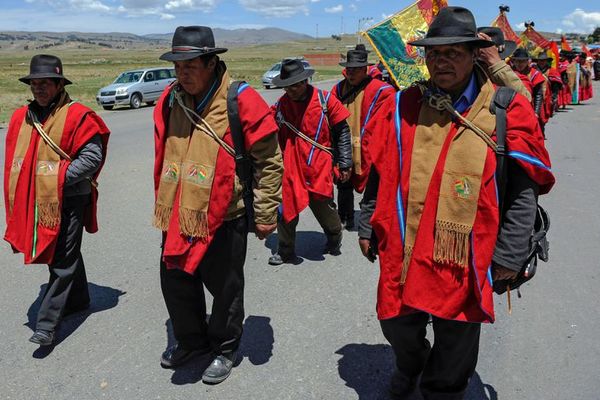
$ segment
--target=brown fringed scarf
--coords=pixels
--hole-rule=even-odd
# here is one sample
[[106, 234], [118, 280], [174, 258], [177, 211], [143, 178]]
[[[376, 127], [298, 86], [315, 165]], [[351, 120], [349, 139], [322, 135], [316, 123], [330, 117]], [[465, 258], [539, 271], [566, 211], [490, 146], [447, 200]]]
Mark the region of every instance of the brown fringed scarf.
[[[344, 100], [343, 103], [350, 113], [350, 117], [346, 120], [351, 130], [352, 142], [352, 157], [355, 173], [359, 175], [362, 174], [361, 159], [361, 139], [360, 134], [361, 132], [362, 104], [364, 97], [364, 87]], [[342, 86], [341, 96], [353, 88], [345, 80]]]
[[[174, 102], [169, 118], [164, 160], [155, 208], [154, 226], [164, 231], [168, 231], [176, 195], [180, 186], [179, 211], [178, 219], [181, 233], [187, 236], [197, 238], [205, 238], [209, 235], [208, 220], [208, 210], [210, 197], [220, 145], [205, 133], [194, 127], [178, 103]], [[228, 127], [227, 106], [227, 93], [229, 85], [229, 75], [224, 69], [217, 72], [220, 85], [201, 116], [222, 139]], [[193, 97], [181, 90], [184, 102], [187, 107], [194, 109]]]
[[[487, 144], [466, 126], [461, 126], [449, 147], [442, 177], [437, 208], [433, 260], [438, 263], [467, 268], [469, 257], [469, 237], [475, 220], [483, 170], [487, 154]], [[410, 174], [410, 182], [407, 209], [407, 219], [404, 262], [401, 278], [401, 283], [405, 282], [426, 197], [430, 189], [430, 182], [444, 143], [452, 125], [450, 114], [445, 111], [437, 111], [424, 103], [421, 107], [415, 135]], [[465, 117], [491, 136], [495, 128], [495, 117], [490, 113], [489, 108], [494, 92], [494, 87], [481, 71], [476, 69], [478, 84], [481, 88], [478, 97]]]
[[[60, 212], [58, 192], [58, 176], [60, 161], [60, 156], [56, 153], [40, 138], [38, 145], [35, 169], [35, 193], [38, 222], [42, 226], [53, 229], [60, 223]], [[9, 184], [9, 209], [12, 213], [17, 183], [23, 162], [29, 146], [32, 134], [37, 134], [32, 122], [26, 117], [20, 128], [10, 173]], [[68, 95], [64, 90], [56, 106], [43, 125], [44, 130], [56, 144], [60, 145], [63, 133], [66, 118], [71, 101]]]

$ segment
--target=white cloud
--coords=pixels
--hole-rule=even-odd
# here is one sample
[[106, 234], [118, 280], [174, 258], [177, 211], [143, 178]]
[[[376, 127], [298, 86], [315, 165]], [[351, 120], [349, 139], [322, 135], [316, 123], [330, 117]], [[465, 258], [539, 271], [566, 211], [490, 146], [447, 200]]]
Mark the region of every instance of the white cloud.
[[525, 30], [525, 26], [524, 22], [520, 22], [522, 23], [519, 23], [515, 25], [516, 29], [520, 31], [524, 31]]
[[357, 11], [358, 7], [357, 8], [356, 4], [353, 3], [349, 5], [349, 8], [353, 11]]
[[591, 33], [595, 27], [600, 26], [600, 12], [596, 11], [590, 12], [584, 11], [583, 9], [577, 8], [571, 13], [565, 16], [562, 21], [562, 25], [566, 28], [568, 28], [564, 30], [579, 33]]
[[323, 10], [327, 13], [338, 13], [343, 12], [344, 9], [342, 4], [340, 4], [335, 6], [326, 8]]
[[165, 9], [170, 10], [200, 10], [206, 12], [212, 11], [215, 7], [217, 2], [216, 0], [170, 0], [165, 5]]
[[309, 16], [309, 11], [308, 4], [316, 2], [315, 0], [239, 0], [239, 3], [246, 9], [269, 17], [273, 17], [277, 18], [282, 17], [290, 17], [296, 14], [301, 13]]

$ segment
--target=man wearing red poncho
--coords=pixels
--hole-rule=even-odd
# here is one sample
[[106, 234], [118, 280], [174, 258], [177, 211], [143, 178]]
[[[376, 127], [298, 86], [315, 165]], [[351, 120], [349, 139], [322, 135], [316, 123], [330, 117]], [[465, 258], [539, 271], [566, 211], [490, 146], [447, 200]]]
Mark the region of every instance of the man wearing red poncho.
[[96, 181], [105, 160], [109, 131], [103, 121], [88, 107], [71, 100], [64, 86], [72, 83], [63, 76], [62, 62], [58, 57], [50, 55], [36, 55], [31, 59], [30, 74], [19, 80], [29, 85], [34, 98], [30, 104], [15, 111], [11, 119], [6, 138], [4, 177], [4, 189], [7, 226], [4, 239], [11, 244], [13, 251], [23, 253], [25, 264], [48, 264], [50, 276], [38, 313], [35, 331], [29, 341], [44, 346], [51, 345], [54, 341], [56, 328], [64, 316], [88, 308], [90, 304], [87, 279], [81, 249], [83, 227], [91, 234], [98, 230], [96, 215], [98, 193]]
[[333, 200], [334, 165], [339, 169], [339, 181], [344, 182], [350, 178], [351, 157], [350, 130], [346, 121], [350, 112], [329, 92], [323, 91], [307, 83], [314, 72], [311, 68], [306, 70], [299, 60], [287, 60], [282, 63], [281, 74], [273, 80], [274, 84], [284, 89], [285, 93], [273, 107], [280, 130], [278, 136], [283, 155], [284, 170], [282, 194], [283, 198], [277, 227], [278, 239], [278, 251], [268, 259], [268, 264], [275, 265], [298, 262], [295, 250], [296, 228], [299, 221], [299, 215], [306, 207], [310, 208], [324, 231], [326, 238], [326, 243], [323, 252], [333, 255], [339, 255], [342, 242], [342, 225]]
[[[495, 176], [496, 158], [494, 150], [495, 116], [490, 113], [490, 107], [496, 88], [476, 64], [476, 49], [494, 44], [477, 36], [473, 14], [462, 7], [448, 7], [441, 10], [432, 23], [425, 38], [410, 44], [425, 47], [425, 59], [431, 78], [399, 93], [384, 104], [366, 129], [386, 134], [369, 136], [373, 165], [361, 207], [359, 244], [364, 255], [373, 260], [377, 252], [380, 259], [380, 277], [377, 299], [377, 312], [384, 335], [391, 344], [396, 357], [396, 371], [392, 379], [391, 392], [394, 399], [407, 399], [416, 391], [419, 378], [421, 395], [426, 399], [462, 399], [477, 362], [481, 323], [494, 321], [492, 280], [513, 278], [527, 257], [530, 236], [535, 218], [537, 194], [549, 191], [554, 182], [542, 134], [530, 104], [523, 96], [516, 93], [507, 110], [506, 138], [509, 160], [504, 219], [500, 222]], [[439, 105], [447, 102], [465, 118], [474, 129]], [[425, 337], [427, 324], [431, 317], [435, 339], [433, 347]]]
[[[176, 343], [166, 349], [161, 358], [161, 367], [177, 368], [196, 356], [208, 356], [213, 360], [202, 374], [202, 381], [212, 384], [220, 383], [229, 376], [235, 363], [243, 329], [244, 311], [244, 271], [249, 223], [242, 185], [252, 184], [255, 233], [262, 240], [276, 228], [277, 208], [281, 199], [281, 156], [276, 137], [277, 127], [268, 106], [257, 92], [246, 84], [239, 85], [231, 100], [237, 103], [237, 116], [229, 127], [229, 117], [236, 105], [228, 100], [231, 84], [226, 64], [217, 56], [228, 49], [216, 47], [212, 30], [205, 26], [179, 26], [174, 33], [171, 51], [164, 53], [160, 58], [174, 63], [177, 81], [164, 91], [154, 110], [155, 136], [155, 163], [154, 168], [155, 202], [154, 225], [164, 233], [160, 266], [161, 288], [173, 328]], [[242, 182], [236, 172], [235, 157], [243, 151], [233, 144], [234, 124], [239, 125], [242, 145], [254, 170], [252, 182]], [[207, 315], [204, 287], [213, 295], [212, 311]]]
[[344, 106], [349, 110], [350, 114], [348, 121], [352, 136], [352, 151], [353, 167], [350, 181], [337, 183], [338, 195], [338, 213], [345, 228], [351, 230], [354, 226], [354, 198], [353, 191], [363, 192], [368, 177], [370, 166], [370, 158], [368, 150], [364, 144], [364, 127], [376, 113], [382, 103], [396, 91], [392, 86], [372, 77], [368, 73], [368, 53], [364, 48], [347, 51], [346, 62], [339, 63], [345, 68], [346, 78], [335, 85], [332, 89], [332, 95], [339, 99]]
[[511, 62], [515, 70], [528, 78], [531, 83], [532, 89], [532, 105], [543, 132], [545, 125], [549, 119], [547, 112], [545, 103], [547, 86], [545, 76], [538, 70], [532, 67], [530, 56], [526, 50], [522, 48], [518, 48], [511, 57]]
[[545, 111], [550, 117], [558, 109], [559, 103], [559, 94], [563, 87], [562, 79], [558, 69], [552, 67], [552, 58], [545, 52], [541, 52], [537, 57], [531, 59], [535, 62], [535, 66], [539, 71], [543, 73], [547, 80], [547, 88], [545, 100], [547, 110]]

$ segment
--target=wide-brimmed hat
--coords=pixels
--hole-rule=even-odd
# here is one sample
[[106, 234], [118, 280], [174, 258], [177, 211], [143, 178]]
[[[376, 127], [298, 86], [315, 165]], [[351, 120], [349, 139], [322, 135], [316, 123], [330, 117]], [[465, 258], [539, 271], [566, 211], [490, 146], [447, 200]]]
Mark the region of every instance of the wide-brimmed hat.
[[484, 33], [489, 36], [499, 50], [499, 54], [500, 58], [504, 59], [512, 55], [515, 50], [516, 50], [517, 46], [516, 42], [509, 40], [505, 40], [504, 34], [500, 28], [496, 27], [479, 27], [476, 32]]
[[546, 51], [542, 51], [536, 56], [531, 56], [532, 60], [536, 60], [537, 61], [542, 60], [546, 60], [550, 61], [554, 60], [549, 56]]
[[426, 35], [423, 39], [409, 42], [410, 45], [417, 46], [430, 46], [460, 44], [461, 43], [470, 44], [477, 47], [488, 47], [494, 45], [494, 42], [482, 39], [477, 36], [476, 25], [474, 16], [468, 9], [461, 7], [444, 7], [438, 14], [430, 25]]
[[63, 76], [63, 68], [61, 60], [57, 57], [52, 55], [34, 55], [30, 62], [30, 74], [19, 79], [19, 81], [23, 82], [29, 85], [32, 79], [55, 78], [63, 79], [65, 85], [71, 84], [72, 82]]
[[305, 69], [301, 61], [297, 59], [283, 60], [280, 74], [276, 77], [272, 79], [272, 83], [276, 86], [281, 87], [286, 87], [305, 80], [312, 76], [314, 73], [314, 69]]
[[523, 48], [518, 48], [513, 54], [511, 57], [512, 60], [528, 60], [531, 58], [528, 52]]
[[177, 61], [189, 60], [194, 58], [211, 54], [218, 54], [226, 52], [228, 48], [219, 48], [215, 47], [215, 41], [211, 27], [201, 26], [179, 26], [174, 33], [172, 41], [172, 47], [171, 51], [165, 53], [160, 56], [160, 60]]
[[340, 62], [339, 65], [348, 68], [352, 68], [365, 67], [373, 64], [368, 62], [368, 52], [365, 50], [358, 50], [349, 50], [347, 53], [346, 62]]

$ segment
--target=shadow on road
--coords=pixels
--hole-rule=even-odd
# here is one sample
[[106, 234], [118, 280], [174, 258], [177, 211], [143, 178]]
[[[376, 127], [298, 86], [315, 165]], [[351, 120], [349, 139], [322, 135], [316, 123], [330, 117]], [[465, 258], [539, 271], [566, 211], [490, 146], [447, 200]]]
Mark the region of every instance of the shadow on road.
[[[273, 329], [270, 323], [270, 318], [263, 316], [255, 316], [251, 315], [246, 318], [243, 327], [243, 334], [238, 352], [236, 367], [247, 358], [250, 363], [254, 365], [262, 365], [267, 363], [270, 359], [273, 353], [274, 337]], [[206, 355], [195, 359], [175, 370], [171, 378], [172, 383], [178, 385], [193, 384], [199, 382], [202, 378], [203, 371], [209, 366], [212, 361], [212, 356]], [[167, 320], [165, 324], [167, 331], [167, 348], [176, 343], [173, 333], [171, 321]]]
[[389, 383], [394, 367], [394, 357], [391, 346], [382, 344], [361, 344], [348, 344], [335, 352], [343, 356], [338, 360], [338, 371], [341, 378], [345, 381], [347, 386], [355, 390], [358, 395], [359, 400], [379, 400], [388, 399], [387, 391]]
[[[370, 345], [372, 344], [348, 344], [335, 352], [343, 356], [338, 362], [338, 369], [340, 377], [345, 381], [347, 386], [355, 390], [360, 400], [385, 400], [390, 399], [388, 392], [389, 384], [395, 367], [394, 362], [394, 356], [391, 346], [382, 344]], [[476, 371], [471, 379], [465, 395], [464, 400], [498, 400], [497, 392], [491, 385], [483, 383]], [[424, 400], [419, 393], [415, 393], [409, 400]]]
[[[296, 231], [296, 256], [313, 261], [321, 261], [325, 259], [322, 251], [326, 243], [326, 238], [324, 234], [320, 232], [310, 231]], [[277, 234], [271, 234], [265, 241], [265, 247], [269, 248], [273, 254], [277, 251], [278, 241]]]
[[[79, 328], [91, 314], [104, 311], [115, 307], [118, 303], [120, 297], [127, 292], [105, 286], [97, 285], [93, 283], [88, 283], [90, 297], [91, 303], [90, 308], [63, 318], [56, 332], [55, 343], [51, 346], [46, 346], [38, 348], [33, 354], [33, 358], [44, 358], [53, 352], [55, 346], [59, 345], [63, 341]], [[40, 285], [40, 291], [38, 297], [30, 306], [27, 313], [28, 322], [24, 324], [34, 331], [35, 329], [37, 315], [41, 302], [46, 290], [47, 284]]]

